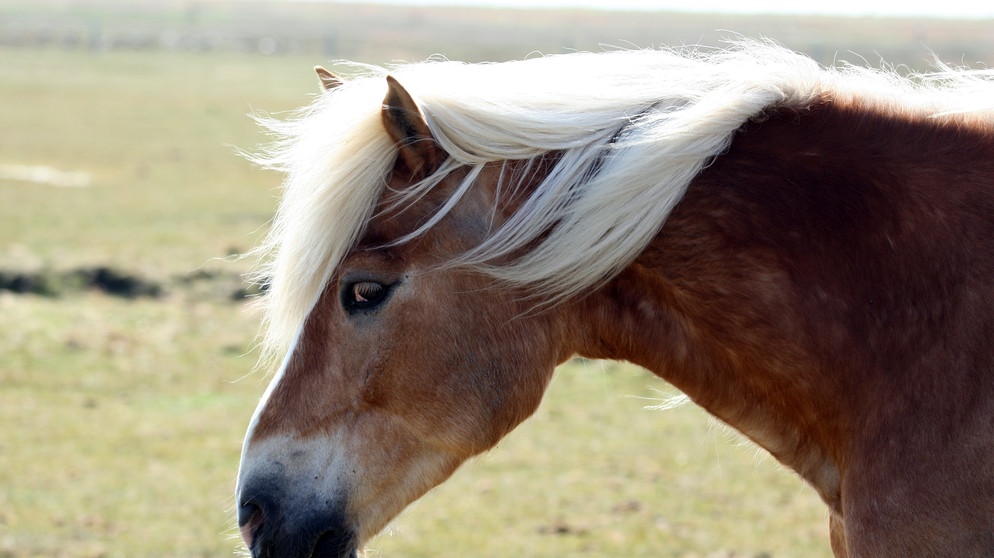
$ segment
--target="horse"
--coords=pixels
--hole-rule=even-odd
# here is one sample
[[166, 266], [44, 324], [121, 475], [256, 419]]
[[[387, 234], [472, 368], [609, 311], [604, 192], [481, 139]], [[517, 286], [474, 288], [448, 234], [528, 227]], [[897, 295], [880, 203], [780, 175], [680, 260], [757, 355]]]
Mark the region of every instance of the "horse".
[[663, 49], [574, 53], [486, 65], [433, 60], [384, 68], [356, 65], [347, 79], [317, 67], [323, 91], [311, 104], [289, 118], [265, 122], [276, 141], [255, 160], [286, 173], [281, 198], [263, 253], [263, 361], [277, 369], [247, 428], [236, 487], [237, 518], [245, 544], [255, 558], [354, 557], [393, 517], [472, 457], [488, 450], [537, 409], [555, 367], [573, 356], [630, 361], [658, 375], [804, 478], [827, 505], [831, 548], [836, 557], [994, 556], [994, 79], [989, 71], [939, 67], [932, 73], [910, 74], [838, 63], [827, 67], [771, 42], [745, 42], [716, 49]]

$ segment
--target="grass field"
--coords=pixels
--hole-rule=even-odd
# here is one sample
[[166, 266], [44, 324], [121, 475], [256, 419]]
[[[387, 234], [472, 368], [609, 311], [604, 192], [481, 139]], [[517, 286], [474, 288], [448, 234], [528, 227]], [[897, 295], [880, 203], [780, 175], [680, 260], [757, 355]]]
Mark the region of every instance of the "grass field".
[[[311, 76], [282, 64], [238, 56], [179, 56], [166, 53], [99, 53], [47, 50], [0, 50], [0, 128], [0, 164], [42, 166], [88, 174], [92, 183], [86, 188], [65, 188], [16, 180], [0, 180], [0, 267], [21, 270], [109, 266], [165, 284], [164, 296], [130, 301], [84, 290], [55, 298], [0, 294], [0, 535], [0, 556], [230, 556], [235, 548], [229, 515], [239, 438], [262, 387], [259, 379], [241, 380], [252, 369], [255, 317], [227, 295], [248, 264], [213, 259], [250, 248], [272, 211], [275, 177], [253, 169], [233, 154], [233, 145], [249, 147], [261, 140], [245, 115], [255, 107], [283, 110], [306, 101]], [[212, 284], [192, 285], [189, 277], [227, 277]]]
[[[55, 289], [46, 296], [0, 293], [0, 557], [232, 556], [239, 548], [232, 520], [232, 495], [242, 433], [265, 382], [253, 373], [256, 319], [246, 303], [233, 295], [250, 263], [228, 256], [246, 251], [258, 240], [274, 207], [278, 176], [253, 168], [235, 154], [235, 147], [250, 148], [264, 140], [246, 114], [258, 110], [278, 113], [306, 103], [317, 86], [309, 67], [327, 59], [303, 54], [268, 57], [236, 52], [110, 51], [0, 47], [0, 168], [44, 167], [86, 178], [87, 187], [61, 187], [0, 174], [0, 271], [57, 276], [67, 270], [107, 267], [162, 287], [156, 296], [123, 298], [90, 288]], [[673, 394], [662, 382], [628, 365], [575, 361], [561, 368], [539, 413], [492, 452], [461, 469], [454, 478], [414, 506], [371, 546], [375, 557], [533, 556], [828, 557], [826, 512], [814, 494], [794, 476], [689, 405], [666, 411], [645, 409]]]

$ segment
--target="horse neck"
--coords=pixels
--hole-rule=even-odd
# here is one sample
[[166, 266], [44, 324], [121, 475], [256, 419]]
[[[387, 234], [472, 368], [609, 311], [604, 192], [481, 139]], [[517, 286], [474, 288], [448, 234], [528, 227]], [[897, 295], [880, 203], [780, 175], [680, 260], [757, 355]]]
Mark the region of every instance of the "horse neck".
[[[940, 200], [927, 185], [950, 179], [963, 168], [994, 176], [994, 168], [976, 170], [977, 162], [994, 160], [994, 147], [989, 133], [974, 138], [955, 122], [945, 125], [923, 118], [870, 111], [858, 107], [825, 104], [806, 111], [774, 111], [762, 122], [745, 125], [729, 149], [693, 182], [657, 237], [640, 258], [587, 300], [582, 310], [592, 326], [582, 354], [593, 357], [629, 360], [660, 375], [716, 416], [745, 434], [809, 481], [833, 509], [838, 507], [839, 478], [844, 469], [854, 428], [861, 422], [865, 395], [861, 366], [877, 356], [846, 312], [866, 304], [862, 297], [893, 298], [886, 278], [897, 269], [878, 262], [902, 250], [909, 250], [903, 266], [916, 266], [916, 240], [906, 223], [954, 202], [957, 192], [943, 192]], [[862, 275], [867, 270], [881, 269], [880, 277]]]

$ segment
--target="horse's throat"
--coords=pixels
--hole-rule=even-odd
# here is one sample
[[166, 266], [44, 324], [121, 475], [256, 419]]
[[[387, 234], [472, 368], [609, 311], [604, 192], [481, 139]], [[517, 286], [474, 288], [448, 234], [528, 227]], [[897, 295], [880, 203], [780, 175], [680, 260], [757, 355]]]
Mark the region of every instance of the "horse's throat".
[[[810, 384], [798, 384], [796, 379], [813, 375], [799, 373], [798, 367], [812, 366], [802, 350], [790, 347], [790, 339], [772, 339], [776, 333], [736, 323], [747, 319], [730, 308], [720, 308], [721, 297], [708, 299], [710, 318], [701, 318], [701, 301], [674, 289], [672, 284], [644, 266], [636, 265], [629, 268], [603, 289], [600, 297], [592, 297], [589, 308], [583, 310], [592, 323], [587, 346], [578, 351], [586, 356], [630, 361], [646, 368], [684, 392], [696, 403], [771, 453], [778, 461], [791, 468], [814, 487], [833, 511], [840, 512], [840, 458], [844, 448], [832, 447], [832, 441], [843, 438], [827, 429], [846, 422], [831, 414], [836, 412], [824, 397], [832, 392]], [[763, 345], [767, 350], [753, 349]]]

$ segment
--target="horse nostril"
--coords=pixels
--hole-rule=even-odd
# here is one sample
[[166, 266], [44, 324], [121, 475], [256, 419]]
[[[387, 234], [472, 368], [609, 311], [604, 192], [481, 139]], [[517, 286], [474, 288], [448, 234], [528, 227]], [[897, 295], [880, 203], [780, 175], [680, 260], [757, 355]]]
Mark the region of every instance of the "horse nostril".
[[263, 524], [265, 520], [265, 515], [261, 507], [252, 502], [247, 502], [238, 507], [238, 522], [242, 537], [247, 547], [251, 549], [256, 535]]

